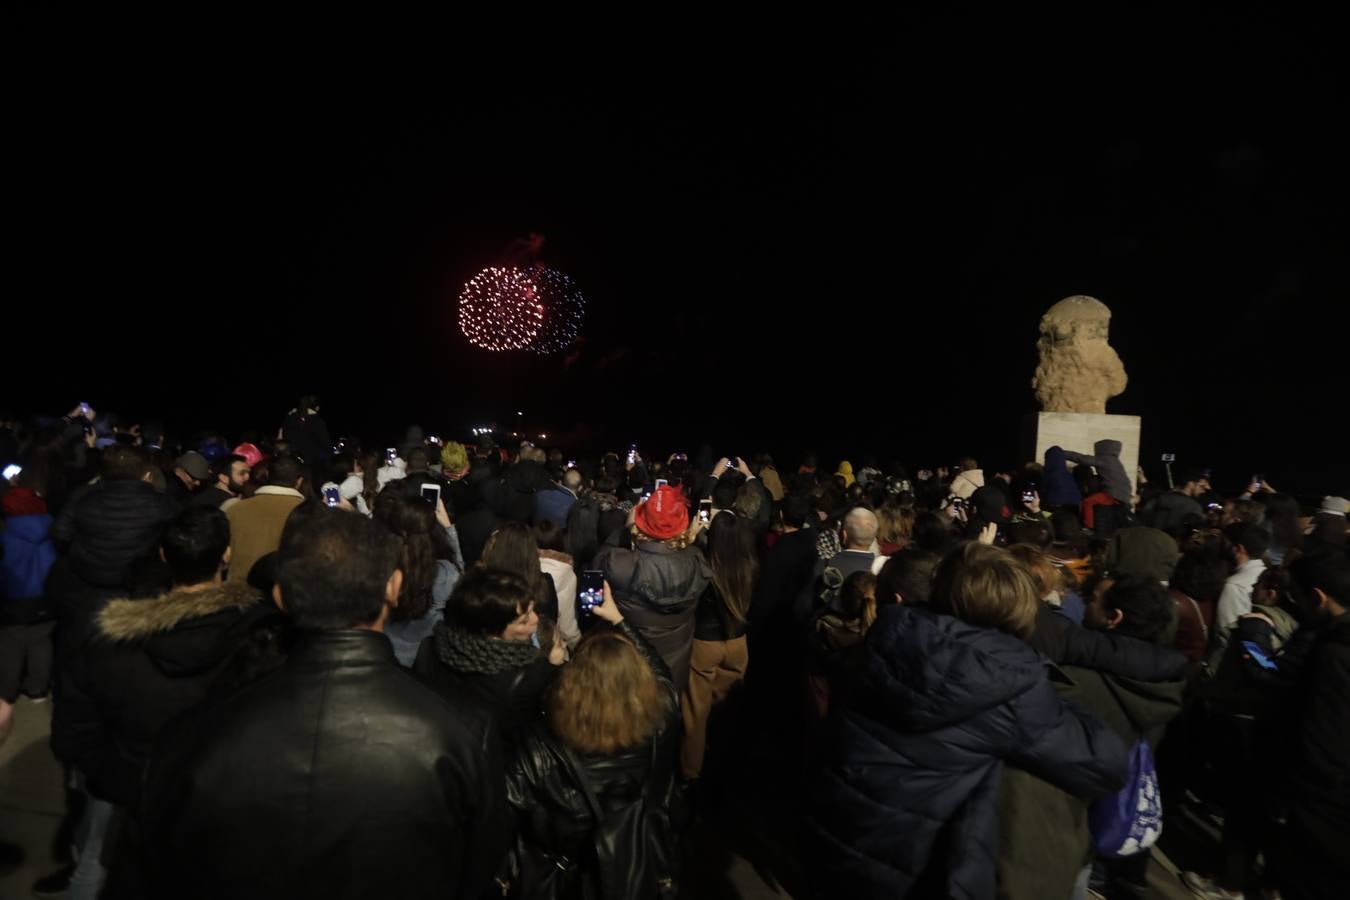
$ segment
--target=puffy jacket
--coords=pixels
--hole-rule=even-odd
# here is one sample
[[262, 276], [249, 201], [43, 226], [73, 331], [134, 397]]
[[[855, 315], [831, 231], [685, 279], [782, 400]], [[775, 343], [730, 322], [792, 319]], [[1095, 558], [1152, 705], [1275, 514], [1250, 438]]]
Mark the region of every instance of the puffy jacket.
[[56, 548], [50, 536], [52, 517], [46, 513], [6, 517], [0, 527], [0, 602], [43, 597], [44, 584], [57, 555]]
[[822, 756], [824, 771], [814, 784], [811, 805], [816, 864], [812, 873], [819, 896], [858, 898], [928, 897], [987, 898], [994, 894], [999, 782], [1005, 760], [1082, 797], [1096, 797], [1121, 788], [1128, 766], [1125, 744], [1098, 719], [1064, 702], [1051, 686], [1043, 659], [1022, 640], [920, 608], [900, 605], [887, 607], [869, 632], [853, 683], [835, 695]]
[[218, 671], [248, 639], [250, 623], [278, 611], [272, 604], [260, 605], [258, 594], [244, 585], [189, 592], [176, 591], [148, 600], [114, 599], [104, 606], [96, 620], [96, 634], [87, 651], [88, 714], [93, 716], [96, 756], [80, 761], [92, 794], [125, 807], [138, 806], [140, 781], [154, 741], [168, 721], [205, 699]]
[[518, 734], [535, 723], [541, 715], [543, 693], [552, 682], [556, 669], [541, 651], [528, 641], [510, 641], [498, 638], [472, 635], [441, 622], [420, 645], [412, 669], [421, 679], [449, 701], [462, 703], [495, 720], [508, 752], [514, 747]]
[[454, 708], [398, 665], [383, 634], [356, 629], [303, 633], [284, 665], [258, 680], [175, 721], [157, 744], [146, 783], [143, 814], [151, 897], [258, 898], [481, 897], [503, 860], [509, 832], [500, 747], [493, 728], [471, 712]]
[[[651, 900], [676, 896], [673, 882], [678, 866], [669, 812], [674, 782], [674, 759], [678, 732], [676, 699], [668, 671], [653, 647], [626, 620], [618, 625], [657, 675], [670, 710], [663, 730], [643, 744], [608, 756], [572, 753], [541, 724], [527, 735], [508, 774], [508, 796], [515, 811], [519, 836], [517, 858], [522, 899], [599, 897], [603, 900]], [[599, 824], [579, 780], [584, 777], [591, 788], [605, 821]]]
[[711, 580], [712, 571], [703, 554], [693, 545], [679, 551], [662, 542], [648, 541], [639, 543], [636, 549], [603, 547], [594, 562], [595, 569], [603, 570], [621, 612], [655, 648], [670, 670], [677, 691], [682, 692], [687, 684], [697, 600]]
[[1103, 481], [1103, 488], [1112, 497], [1121, 503], [1128, 505], [1132, 496], [1131, 481], [1120, 459], [1122, 448], [1122, 442], [1108, 439], [1095, 442], [1094, 453], [1090, 455], [1072, 451], [1064, 451], [1065, 458], [1078, 464], [1093, 466]]
[[155, 551], [163, 526], [177, 513], [173, 502], [146, 482], [135, 480], [102, 481], [80, 498], [71, 514], [71, 526], [69, 559], [73, 573], [88, 584], [101, 587], [122, 587], [134, 562]]

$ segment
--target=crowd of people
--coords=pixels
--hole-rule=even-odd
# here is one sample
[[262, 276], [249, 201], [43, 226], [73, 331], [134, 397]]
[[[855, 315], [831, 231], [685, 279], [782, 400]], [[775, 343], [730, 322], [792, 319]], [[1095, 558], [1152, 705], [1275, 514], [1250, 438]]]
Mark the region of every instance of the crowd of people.
[[974, 459], [917, 472], [869, 458], [822, 468], [813, 455], [782, 471], [771, 457], [627, 448], [578, 459], [526, 442], [502, 448], [490, 434], [446, 442], [415, 427], [387, 448], [331, 436], [316, 397], [302, 397], [276, 433], [175, 439], [159, 425], [127, 426], [82, 404], [63, 417], [0, 422], [3, 596], [0, 600], [0, 742], [11, 727], [19, 695], [52, 702], [51, 750], [67, 774], [69, 860], [33, 887], [36, 897], [371, 897], [669, 898], [695, 895], [681, 847], [742, 797], [773, 806], [796, 867], [795, 890], [821, 898], [1061, 898], [1146, 896], [1149, 861], [1163, 829], [1204, 816], [1222, 835], [1182, 877], [1198, 897], [1343, 897], [1350, 873], [1350, 571], [1344, 498], [1333, 491], [1309, 508], [1257, 477], [1231, 497], [1215, 492], [1205, 471], [1184, 472], [1166, 489], [1124, 469], [1116, 442], [1051, 450], [1012, 471], [985, 471]]

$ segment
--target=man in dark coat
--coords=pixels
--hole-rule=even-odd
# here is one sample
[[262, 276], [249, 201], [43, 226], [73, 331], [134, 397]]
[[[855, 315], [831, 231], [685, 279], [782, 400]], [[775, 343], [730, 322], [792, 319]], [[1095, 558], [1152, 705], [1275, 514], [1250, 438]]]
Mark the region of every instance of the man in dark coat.
[[285, 663], [257, 681], [177, 721], [163, 737], [152, 759], [144, 799], [150, 896], [212, 898], [366, 897], [383, 896], [477, 898], [484, 894], [504, 857], [509, 829], [500, 746], [492, 725], [453, 707], [397, 664], [383, 627], [402, 587], [398, 540], [380, 524], [345, 511], [323, 509], [287, 530], [279, 550], [274, 598], [291, 616], [300, 634]]

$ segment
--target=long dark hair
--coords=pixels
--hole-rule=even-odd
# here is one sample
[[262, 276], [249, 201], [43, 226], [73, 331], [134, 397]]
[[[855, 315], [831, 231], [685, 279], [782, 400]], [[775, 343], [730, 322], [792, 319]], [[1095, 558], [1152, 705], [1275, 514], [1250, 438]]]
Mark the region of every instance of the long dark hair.
[[569, 511], [566, 525], [565, 550], [572, 558], [578, 573], [588, 567], [599, 549], [600, 508], [598, 503], [590, 497], [581, 497], [574, 502]]
[[378, 480], [379, 455], [376, 451], [364, 450], [358, 454], [357, 460], [362, 470], [363, 486], [362, 495], [369, 507], [373, 508], [376, 496], [381, 492]]
[[1286, 552], [1302, 547], [1303, 535], [1299, 523], [1301, 511], [1297, 500], [1288, 494], [1275, 493], [1266, 497], [1266, 514], [1270, 525], [1274, 545]]
[[758, 574], [759, 564], [755, 546], [755, 532], [749, 520], [725, 511], [715, 517], [709, 530], [708, 557], [713, 573], [712, 582], [730, 618], [739, 624], [746, 622]]
[[378, 495], [372, 516], [394, 532], [401, 540], [399, 567], [405, 575], [398, 605], [390, 614], [393, 621], [406, 621], [421, 618], [429, 611], [432, 601], [432, 592], [439, 560], [450, 560], [453, 554], [448, 538], [436, 520], [434, 509], [419, 497], [411, 497], [397, 491], [385, 491]]
[[480, 563], [489, 568], [510, 572], [525, 580], [529, 588], [530, 596], [537, 606], [542, 606], [547, 600], [540, 561], [538, 543], [532, 529], [520, 522], [506, 522], [496, 529], [487, 540], [480, 558]]

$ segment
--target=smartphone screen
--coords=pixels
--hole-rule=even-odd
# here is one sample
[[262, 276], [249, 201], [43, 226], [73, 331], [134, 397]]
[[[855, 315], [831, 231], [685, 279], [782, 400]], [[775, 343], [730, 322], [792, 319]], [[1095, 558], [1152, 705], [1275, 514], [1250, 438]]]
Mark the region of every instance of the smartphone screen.
[[655, 483], [655, 489], [659, 489], [662, 487], [667, 486], [668, 482], [666, 479], [656, 479], [654, 485]]
[[324, 494], [325, 502], [328, 507], [337, 507], [340, 503], [340, 493], [338, 488], [334, 487], [324, 488]]
[[432, 505], [436, 504], [440, 497], [440, 489], [439, 485], [431, 484], [423, 484], [420, 489], [422, 498]]
[[705, 524], [710, 523], [712, 507], [712, 499], [704, 499], [699, 502], [698, 516], [699, 520]]
[[604, 572], [597, 570], [587, 570], [582, 573], [578, 587], [578, 596], [580, 607], [583, 613], [590, 615], [595, 607], [603, 604], [603, 590]]
[[6, 480], [10, 480], [18, 476], [22, 471], [22, 467], [16, 464], [12, 464], [4, 467], [3, 472], [3, 478]]
[[1263, 668], [1270, 671], [1276, 671], [1278, 668], [1277, 664], [1266, 655], [1259, 645], [1251, 641], [1243, 641], [1243, 647], [1247, 654]]
[[392, 466], [397, 457], [397, 449], [392, 447], [386, 449], [386, 463]]

